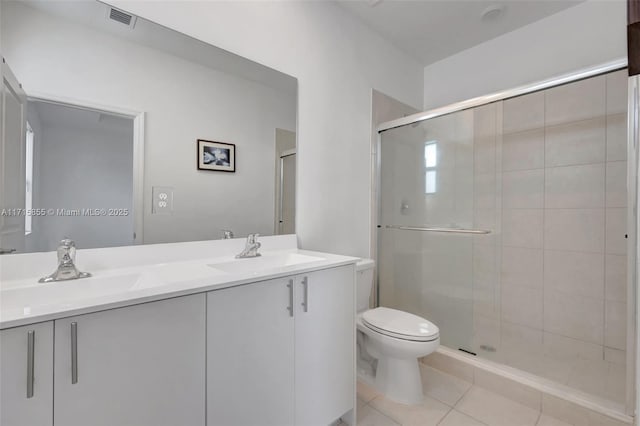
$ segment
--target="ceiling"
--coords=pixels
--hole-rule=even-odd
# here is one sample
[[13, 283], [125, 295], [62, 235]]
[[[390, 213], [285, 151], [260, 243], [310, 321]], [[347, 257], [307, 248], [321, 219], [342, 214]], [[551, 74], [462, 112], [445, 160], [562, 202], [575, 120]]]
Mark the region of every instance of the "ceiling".
[[[504, 0], [500, 1], [470, 0], [336, 0], [337, 4], [359, 19], [383, 37], [414, 58], [425, 66], [491, 39], [581, 3], [584, 0]], [[502, 7], [502, 12], [498, 17], [482, 19], [483, 12], [493, 6]]]
[[[338, 5], [425, 66], [444, 58], [578, 4], [585, 0], [357, 0], [334, 0]], [[28, 0], [22, 3], [54, 15], [80, 23], [215, 69], [262, 83], [280, 90], [295, 93], [297, 84], [293, 78], [223, 50], [139, 18], [133, 30], [106, 18], [107, 5], [96, 1], [72, 1]], [[503, 13], [495, 19], [483, 19], [481, 14], [491, 6], [503, 6]]]

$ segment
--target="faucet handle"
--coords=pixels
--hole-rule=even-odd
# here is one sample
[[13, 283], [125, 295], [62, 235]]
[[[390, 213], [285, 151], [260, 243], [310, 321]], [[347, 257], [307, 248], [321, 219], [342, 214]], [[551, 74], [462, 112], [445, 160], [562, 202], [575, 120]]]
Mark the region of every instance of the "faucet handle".
[[71, 262], [72, 264], [75, 260], [76, 250], [75, 242], [70, 239], [66, 237], [60, 241], [60, 245], [58, 246], [57, 251], [58, 263], [66, 263]]
[[38, 280], [39, 283], [48, 283], [50, 282], [84, 278], [91, 277], [91, 273], [79, 271], [74, 264], [75, 260], [76, 250], [75, 241], [65, 237], [60, 243], [57, 249], [58, 267], [54, 273]]
[[248, 242], [252, 244], [256, 243], [257, 239], [258, 238], [260, 234], [258, 233], [251, 233], [253, 234], [249, 234], [247, 238], [248, 238]]
[[223, 229], [222, 231], [223, 233], [223, 239], [232, 239], [234, 238], [234, 234], [232, 230]]
[[65, 237], [59, 242], [60, 246], [75, 246], [75, 242], [71, 239], [67, 237]]

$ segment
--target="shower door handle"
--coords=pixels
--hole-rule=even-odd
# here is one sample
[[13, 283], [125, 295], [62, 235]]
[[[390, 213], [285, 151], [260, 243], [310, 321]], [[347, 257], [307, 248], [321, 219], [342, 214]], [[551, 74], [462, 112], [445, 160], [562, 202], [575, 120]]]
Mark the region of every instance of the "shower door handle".
[[445, 233], [468, 234], [489, 234], [492, 232], [490, 230], [480, 229], [456, 228], [433, 227], [425, 226], [396, 225], [385, 225], [385, 228], [389, 229], [393, 229], [415, 231], [434, 232]]

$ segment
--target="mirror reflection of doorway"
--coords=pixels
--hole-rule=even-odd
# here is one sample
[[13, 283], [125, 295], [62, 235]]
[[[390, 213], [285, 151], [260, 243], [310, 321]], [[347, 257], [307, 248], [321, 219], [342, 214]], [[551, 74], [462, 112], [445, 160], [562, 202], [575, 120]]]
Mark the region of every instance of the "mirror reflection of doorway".
[[295, 187], [296, 165], [296, 151], [286, 154], [280, 157], [281, 183], [281, 192], [280, 209], [281, 213], [278, 234], [291, 234], [295, 233]]
[[295, 233], [295, 215], [296, 161], [296, 136], [295, 132], [281, 129], [276, 129], [276, 195], [275, 206], [276, 210], [275, 219], [275, 228], [274, 233], [279, 235]]
[[26, 235], [25, 248], [27, 252], [50, 251], [55, 249], [62, 238], [68, 237], [73, 239], [83, 248], [122, 246], [134, 244], [133, 185], [134, 127], [133, 118], [109, 112], [50, 101], [28, 100], [27, 105], [27, 128], [32, 131], [31, 147], [27, 138], [27, 173], [26, 204], [37, 210], [47, 211], [47, 215], [34, 215], [30, 219]]
[[26, 94], [10, 69], [7, 63], [3, 60], [1, 64], [0, 95], [0, 249], [0, 255], [23, 251], [25, 243], [25, 223], [23, 215], [14, 213], [25, 209], [25, 189], [23, 176], [25, 176], [24, 158], [26, 154], [24, 140], [26, 136]]

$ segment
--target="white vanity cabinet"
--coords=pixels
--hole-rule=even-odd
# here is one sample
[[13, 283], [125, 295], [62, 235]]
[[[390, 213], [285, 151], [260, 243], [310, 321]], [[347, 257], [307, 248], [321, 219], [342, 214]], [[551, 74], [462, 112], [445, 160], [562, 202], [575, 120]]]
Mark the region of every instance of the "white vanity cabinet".
[[295, 315], [295, 425], [302, 426], [328, 425], [354, 406], [355, 385], [355, 273], [353, 265], [322, 270], [298, 276], [296, 288], [298, 294]]
[[207, 426], [327, 425], [353, 408], [355, 389], [354, 369], [355, 297], [353, 264], [298, 275], [209, 292], [207, 296]]
[[0, 426], [45, 426], [53, 424], [53, 322], [49, 321], [0, 331]]
[[209, 292], [207, 296], [207, 425], [214, 426], [285, 426], [294, 424], [294, 319], [289, 310], [294, 302], [293, 288], [295, 277], [265, 281]]
[[199, 426], [205, 424], [205, 342], [206, 294], [198, 294], [55, 320], [55, 396], [54, 425], [59, 426], [116, 426]]
[[[2, 312], [0, 336], [0, 426], [326, 426], [341, 418], [353, 422], [355, 399], [355, 259], [305, 251], [266, 253], [257, 258], [206, 264], [162, 265], [163, 271], [178, 271], [195, 282], [167, 283], [155, 294], [135, 292], [123, 300], [113, 301], [113, 295], [68, 299], [69, 289], [91, 293], [88, 286], [117, 285], [119, 280], [106, 275], [68, 283], [50, 283], [34, 289], [43, 289], [41, 313], [25, 316], [22, 302], [35, 294], [32, 285], [9, 295], [18, 302]], [[130, 279], [130, 274], [124, 274], [122, 280]]]

